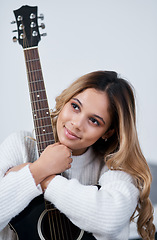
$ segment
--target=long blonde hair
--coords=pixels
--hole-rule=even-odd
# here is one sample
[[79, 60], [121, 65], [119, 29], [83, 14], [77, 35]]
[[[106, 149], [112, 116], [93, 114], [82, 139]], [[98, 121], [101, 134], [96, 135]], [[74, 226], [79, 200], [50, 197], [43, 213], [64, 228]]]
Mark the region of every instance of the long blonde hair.
[[[75, 81], [56, 98], [56, 108], [51, 114], [54, 131], [54, 135], [57, 142], [58, 138], [56, 128], [57, 117], [64, 106], [72, 97], [88, 88], [93, 88], [100, 91], [104, 91], [108, 96], [110, 104], [109, 110], [112, 118], [112, 122], [110, 128], [115, 130], [114, 134], [106, 142], [101, 138], [92, 146], [95, 152], [99, 155], [103, 156], [108, 168], [112, 170], [122, 170], [130, 174], [134, 178], [136, 186], [139, 190], [140, 194], [138, 203], [136, 209], [138, 213], [137, 228], [139, 233], [143, 239], [150, 240], [154, 240], [155, 231], [155, 227], [153, 223], [153, 208], [149, 198], [150, 188], [152, 180], [150, 170], [141, 150], [138, 139], [136, 127], [136, 117], [135, 102], [133, 88], [127, 81], [119, 77], [116, 72], [110, 71], [97, 71], [84, 75]], [[134, 219], [135, 211], [129, 220], [131, 221]]]

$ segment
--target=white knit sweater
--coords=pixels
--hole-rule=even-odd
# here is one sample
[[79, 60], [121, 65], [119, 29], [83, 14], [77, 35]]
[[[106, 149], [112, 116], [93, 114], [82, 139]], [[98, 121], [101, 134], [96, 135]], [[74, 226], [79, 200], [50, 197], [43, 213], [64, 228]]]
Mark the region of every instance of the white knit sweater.
[[[84, 154], [80, 156], [73, 156], [72, 167], [63, 174], [65, 176], [56, 176], [50, 183], [45, 193], [45, 198], [54, 204], [57, 208], [68, 216], [72, 222], [80, 228], [87, 231], [92, 232], [96, 239], [102, 240], [127, 240], [129, 236], [129, 220], [136, 207], [139, 193], [136, 187], [134, 186], [133, 181], [130, 175], [121, 171], [112, 171], [104, 167], [101, 172], [99, 180], [98, 178], [98, 174], [100, 166], [100, 162], [98, 158], [95, 157], [91, 148]], [[7, 225], [11, 219], [24, 209], [32, 199], [41, 194], [40, 186], [36, 187], [35, 183], [28, 166], [25, 167], [17, 172], [12, 172], [5, 176], [6, 171], [11, 167], [26, 162], [32, 162], [37, 159], [36, 146], [35, 142], [25, 136], [30, 136], [30, 133], [25, 132], [21, 132], [10, 135], [0, 146], [0, 232], [0, 240], [12, 240], [16, 238]], [[100, 190], [94, 185], [98, 183], [98, 179], [101, 186]]]

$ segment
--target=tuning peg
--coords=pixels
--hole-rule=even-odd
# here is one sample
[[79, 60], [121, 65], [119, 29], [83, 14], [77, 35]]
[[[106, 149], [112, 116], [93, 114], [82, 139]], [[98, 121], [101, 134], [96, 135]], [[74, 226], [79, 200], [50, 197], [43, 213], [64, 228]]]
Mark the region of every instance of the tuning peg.
[[47, 36], [47, 33], [42, 33], [44, 34], [40, 34], [40, 36]]
[[40, 28], [45, 29], [45, 24], [44, 23], [40, 23], [42, 24], [38, 27], [42, 27]]
[[17, 22], [13, 20], [11, 23], [11, 24], [15, 24]]
[[42, 20], [44, 20], [44, 16], [45, 15], [41, 14], [37, 17], [40, 18]]
[[16, 36], [14, 36], [12, 40], [14, 41], [12, 42], [17, 42], [18, 40]]
[[11, 32], [18, 32], [18, 30], [14, 30]]

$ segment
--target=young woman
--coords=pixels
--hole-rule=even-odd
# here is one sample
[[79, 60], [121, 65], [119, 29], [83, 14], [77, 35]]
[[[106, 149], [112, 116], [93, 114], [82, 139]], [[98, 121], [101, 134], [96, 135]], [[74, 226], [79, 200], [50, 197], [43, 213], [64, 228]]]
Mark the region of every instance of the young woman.
[[[44, 192], [45, 199], [51, 202], [72, 221], [75, 225], [84, 230], [93, 234], [96, 239], [125, 240], [129, 238], [129, 224], [137, 216], [137, 228], [139, 233], [143, 239], [154, 240], [155, 228], [153, 224], [153, 209], [149, 197], [151, 181], [151, 174], [148, 166], [140, 148], [136, 128], [135, 103], [133, 91], [131, 85], [125, 80], [119, 77], [116, 72], [106, 71], [98, 71], [84, 75], [73, 83], [56, 98], [56, 107], [51, 115], [56, 143], [47, 147], [37, 160], [35, 143], [25, 136], [29, 134], [25, 132], [11, 135], [1, 146], [0, 153], [1, 178], [0, 187], [1, 194], [0, 219], [0, 227], [2, 239], [6, 235], [13, 239], [7, 225], [11, 219], [24, 209], [32, 199]], [[63, 175], [56, 175], [61, 172]], [[95, 185], [99, 184], [99, 188]]]

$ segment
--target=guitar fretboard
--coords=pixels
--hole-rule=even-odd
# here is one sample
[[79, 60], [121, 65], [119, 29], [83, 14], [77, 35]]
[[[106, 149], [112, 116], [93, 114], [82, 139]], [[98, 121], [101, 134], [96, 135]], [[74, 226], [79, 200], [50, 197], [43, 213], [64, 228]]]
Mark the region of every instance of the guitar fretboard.
[[43, 77], [40, 61], [39, 55], [37, 46], [34, 48], [24, 49], [24, 53], [26, 65], [28, 80], [28, 81], [31, 103], [33, 117], [36, 136], [39, 155], [40, 155], [43, 150], [50, 144], [54, 144], [54, 140], [51, 121], [49, 110], [49, 109], [46, 92]]

